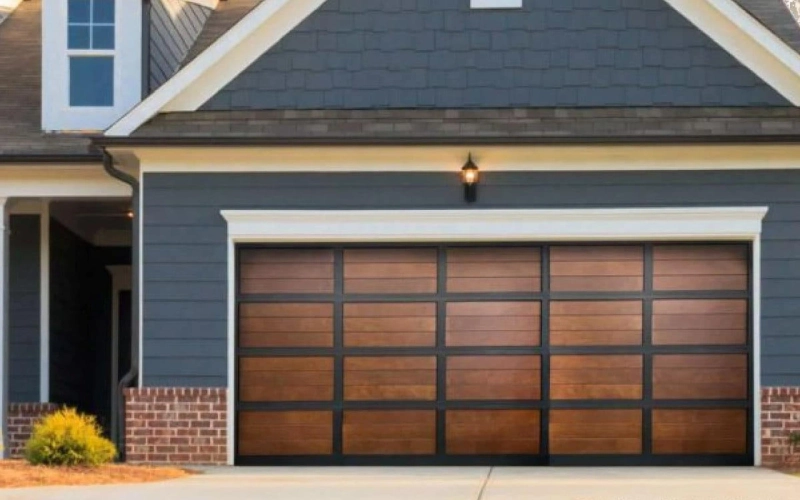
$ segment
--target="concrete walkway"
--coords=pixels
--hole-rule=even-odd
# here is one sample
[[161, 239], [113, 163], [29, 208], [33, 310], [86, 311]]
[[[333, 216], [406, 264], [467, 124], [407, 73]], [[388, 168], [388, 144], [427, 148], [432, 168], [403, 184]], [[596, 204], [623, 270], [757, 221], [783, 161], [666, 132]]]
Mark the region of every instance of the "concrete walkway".
[[208, 500], [517, 500], [559, 499], [563, 500], [800, 500], [800, 479], [764, 469], [746, 468], [507, 468], [467, 467], [463, 468], [264, 468], [210, 469], [203, 475], [170, 482], [141, 485], [0, 490], [0, 499], [27, 500], [176, 500], [181, 499]]

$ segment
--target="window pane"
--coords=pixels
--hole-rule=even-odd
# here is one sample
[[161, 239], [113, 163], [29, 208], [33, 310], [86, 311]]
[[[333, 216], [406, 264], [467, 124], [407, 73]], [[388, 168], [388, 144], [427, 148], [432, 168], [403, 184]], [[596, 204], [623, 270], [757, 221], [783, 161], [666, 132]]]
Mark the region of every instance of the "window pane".
[[114, 23], [114, 14], [115, 0], [94, 0], [93, 5], [93, 23]]
[[89, 32], [89, 26], [68, 26], [68, 49], [90, 49]]
[[70, 106], [113, 106], [113, 80], [114, 62], [113, 57], [70, 57]]
[[68, 19], [69, 23], [90, 23], [90, 0], [68, 0]]
[[91, 29], [93, 29], [92, 49], [114, 49], [114, 26], [96, 26]]

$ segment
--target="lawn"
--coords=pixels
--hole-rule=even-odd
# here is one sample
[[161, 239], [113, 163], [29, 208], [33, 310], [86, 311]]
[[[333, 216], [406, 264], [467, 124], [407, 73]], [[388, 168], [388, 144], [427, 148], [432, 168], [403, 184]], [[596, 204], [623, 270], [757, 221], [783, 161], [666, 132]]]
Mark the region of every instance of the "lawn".
[[152, 467], [117, 464], [106, 465], [95, 468], [75, 467], [54, 467], [32, 466], [23, 461], [0, 461], [0, 488], [70, 485], [92, 485], [126, 483], [140, 483], [161, 481], [189, 476], [191, 472], [179, 468], [167, 467]]

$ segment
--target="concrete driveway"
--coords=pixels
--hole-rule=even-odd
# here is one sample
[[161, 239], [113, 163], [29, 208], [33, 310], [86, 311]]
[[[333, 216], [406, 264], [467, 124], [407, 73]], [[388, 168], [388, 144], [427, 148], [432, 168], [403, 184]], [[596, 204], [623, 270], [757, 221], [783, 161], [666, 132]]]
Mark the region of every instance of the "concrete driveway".
[[170, 482], [141, 485], [0, 490], [0, 499], [29, 500], [49, 499], [66, 500], [169, 500], [181, 499], [204, 500], [429, 500], [537, 500], [541, 499], [610, 500], [797, 500], [800, 496], [800, 479], [764, 469], [741, 468], [510, 468], [467, 467], [463, 468], [279, 468], [213, 469], [202, 475]]

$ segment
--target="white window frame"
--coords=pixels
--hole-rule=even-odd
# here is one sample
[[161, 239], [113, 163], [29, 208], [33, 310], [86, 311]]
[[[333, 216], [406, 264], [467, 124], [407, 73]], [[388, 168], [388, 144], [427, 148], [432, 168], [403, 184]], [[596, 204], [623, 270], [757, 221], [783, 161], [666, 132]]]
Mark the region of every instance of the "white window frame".
[[227, 223], [228, 273], [227, 331], [228, 351], [228, 384], [227, 389], [228, 423], [228, 465], [234, 465], [236, 380], [235, 362], [236, 310], [236, 245], [242, 243], [330, 243], [353, 242], [373, 243], [384, 242], [410, 243], [489, 242], [534, 242], [713, 241], [738, 241], [752, 243], [752, 294], [753, 390], [752, 429], [754, 462], [757, 467], [761, 464], [761, 379], [760, 326], [761, 244], [762, 222], [768, 211], [768, 207], [682, 207], [676, 208], [471, 210], [307, 210], [272, 211], [268, 210], [224, 210], [220, 213]]
[[[61, 131], [68, 130], [79, 131], [94, 130], [98, 131], [106, 129], [141, 100], [142, 92], [142, 0], [115, 0], [115, 49], [68, 49], [68, 2], [64, 0], [43, 0], [42, 95], [42, 128], [46, 131]], [[112, 56], [114, 60], [113, 89], [113, 106], [70, 106], [70, 56]]]

